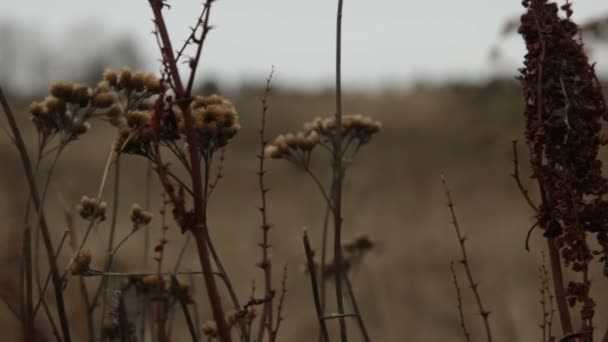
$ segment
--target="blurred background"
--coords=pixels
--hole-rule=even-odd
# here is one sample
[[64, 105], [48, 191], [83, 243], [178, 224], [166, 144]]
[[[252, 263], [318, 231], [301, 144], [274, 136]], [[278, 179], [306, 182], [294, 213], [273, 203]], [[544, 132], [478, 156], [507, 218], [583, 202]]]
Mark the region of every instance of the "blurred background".
[[[359, 234], [369, 234], [376, 246], [351, 273], [353, 285], [374, 341], [433, 341], [462, 339], [449, 264], [461, 256], [438, 175], [445, 174], [452, 190], [460, 222], [466, 234], [473, 270], [486, 305], [492, 310], [491, 324], [499, 340], [518, 341], [538, 340], [540, 319], [538, 267], [542, 261], [543, 239], [535, 233], [528, 253], [524, 249], [525, 235], [534, 219], [512, 180], [511, 140], [523, 138], [522, 95], [515, 78], [525, 52], [521, 38], [516, 33], [517, 21], [523, 10], [519, 1], [346, 1], [344, 9], [343, 57], [344, 107], [346, 113], [363, 113], [383, 122], [385, 127], [362, 152], [349, 170], [345, 192], [345, 241]], [[243, 129], [227, 149], [222, 182], [211, 200], [212, 235], [241, 298], [248, 297], [253, 279], [261, 286], [258, 242], [260, 238], [257, 184], [257, 138], [265, 79], [274, 65], [275, 73], [269, 105], [268, 136], [300, 129], [303, 122], [334, 111], [335, 1], [310, 0], [303, 2], [279, 0], [249, 1], [216, 1], [211, 15], [214, 28], [206, 44], [197, 86], [200, 93], [221, 93], [230, 98], [239, 112]], [[152, 31], [151, 12], [146, 1], [0, 1], [0, 84], [7, 92], [32, 149], [37, 143], [27, 109], [30, 102], [46, 96], [51, 80], [69, 80], [95, 85], [106, 67], [159, 71], [159, 52]], [[280, 286], [280, 268], [288, 264], [288, 291], [280, 341], [309, 341], [317, 335], [308, 278], [302, 271], [301, 229], [306, 226], [319, 249], [325, 204], [310, 178], [282, 160], [268, 162], [269, 202], [276, 284]], [[9, 334], [9, 342], [19, 334], [12, 310], [18, 305], [21, 230], [27, 194], [18, 155], [5, 134], [0, 134], [0, 211], [5, 219], [0, 235], [5, 243], [0, 253], [0, 297], [0, 330]], [[61, 157], [46, 205], [58, 242], [65, 227], [61, 203], [76, 204], [82, 195], [95, 195], [115, 130], [97, 122], [91, 131]], [[602, 81], [608, 77], [608, 5], [602, 0], [575, 1], [573, 20], [587, 28], [583, 38]], [[129, 232], [128, 211], [133, 202], [145, 202], [146, 161], [126, 156], [124, 164], [119, 235]], [[182, 42], [201, 7], [198, 1], [171, 2], [167, 18], [174, 42]], [[117, 255], [115, 270], [142, 270], [143, 236], [135, 235]], [[467, 321], [476, 341], [483, 334], [472, 296], [464, 284], [464, 274], [460, 273]], [[87, 245], [100, 256], [92, 265], [101, 269], [108, 224], [100, 226]], [[176, 227], [169, 232], [168, 259], [174, 259], [184, 242]], [[608, 320], [608, 297], [598, 297], [597, 329], [603, 332]], [[329, 184], [326, 158], [317, 158], [313, 168]], [[188, 249], [183, 269], [197, 270], [198, 264], [193, 248]], [[160, 189], [155, 181], [151, 187], [153, 212], [160, 208]], [[203, 320], [211, 318], [201, 289], [197, 293]], [[162, 237], [158, 223], [150, 227], [152, 242]], [[78, 298], [73, 297], [69, 306], [77, 320]], [[60, 268], [67, 266], [70, 256], [67, 252], [60, 256]], [[77, 221], [78, 234], [83, 234], [85, 221]], [[598, 267], [596, 287], [604, 287]], [[177, 342], [183, 332], [175, 331]]]

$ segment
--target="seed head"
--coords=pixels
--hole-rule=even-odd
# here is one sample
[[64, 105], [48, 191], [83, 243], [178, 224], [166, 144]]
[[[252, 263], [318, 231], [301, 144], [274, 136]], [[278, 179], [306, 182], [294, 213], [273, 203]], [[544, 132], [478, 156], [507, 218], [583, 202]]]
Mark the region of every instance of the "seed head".
[[109, 107], [116, 103], [118, 100], [118, 95], [113, 91], [107, 91], [105, 92], [100, 92], [96, 93], [93, 97], [93, 106], [94, 106], [100, 109], [104, 109]]
[[144, 72], [141, 71], [137, 71], [132, 74], [131, 87], [132, 85], [133, 89], [139, 92], [140, 92], [144, 90], [145, 76]]
[[104, 71], [103, 77], [109, 86], [116, 86], [118, 81], [118, 77], [116, 72], [113, 69], [109, 69], [109, 68]]
[[137, 204], [133, 204], [130, 217], [133, 225], [133, 229], [136, 230], [149, 224], [151, 221], [153, 215], [149, 212], [144, 210]]
[[74, 90], [74, 84], [69, 82], [63, 81], [56, 81], [58, 82], [53, 82], [50, 87], [50, 92], [54, 97], [66, 100], [67, 99], [71, 97], [72, 97]]
[[215, 321], [213, 320], [209, 320], [202, 325], [201, 329], [204, 335], [208, 337], [217, 337], [218, 332], [217, 329], [217, 325]]
[[81, 275], [85, 273], [90, 269], [90, 265], [92, 258], [91, 251], [83, 249], [77, 255], [73, 257], [70, 267], [70, 272], [74, 275]]
[[118, 87], [122, 89], [130, 89], [132, 86], [132, 74], [130, 70], [130, 69], [125, 67], [124, 69], [123, 67], [118, 78]]

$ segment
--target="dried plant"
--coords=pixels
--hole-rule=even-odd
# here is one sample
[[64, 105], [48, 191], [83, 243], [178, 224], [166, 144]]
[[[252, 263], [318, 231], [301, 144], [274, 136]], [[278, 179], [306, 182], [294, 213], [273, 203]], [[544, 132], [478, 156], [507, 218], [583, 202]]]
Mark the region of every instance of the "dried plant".
[[[595, 303], [590, 295], [591, 285], [589, 269], [595, 254], [603, 255], [600, 259], [606, 268], [606, 249], [608, 241], [605, 227], [608, 210], [603, 196], [608, 190], [608, 182], [602, 174], [602, 163], [598, 158], [598, 151], [605, 141], [601, 134], [602, 123], [608, 115], [599, 83], [593, 67], [588, 60], [580, 40], [580, 28], [571, 20], [572, 10], [569, 3], [561, 7], [566, 16], [560, 18], [558, 4], [542, 1], [524, 1], [528, 11], [522, 17], [518, 31], [524, 38], [528, 52], [525, 58], [520, 78], [525, 98], [526, 138], [531, 150], [530, 161], [534, 178], [538, 184], [541, 204], [535, 205], [537, 222], [547, 240], [556, 298], [563, 334], [579, 333], [592, 340]], [[581, 303], [580, 315], [583, 325], [580, 331], [575, 331], [570, 314], [570, 307]], [[580, 275], [580, 280], [566, 283], [562, 274], [562, 263]], [[602, 249], [594, 252], [587, 241], [590, 236], [595, 236]]]

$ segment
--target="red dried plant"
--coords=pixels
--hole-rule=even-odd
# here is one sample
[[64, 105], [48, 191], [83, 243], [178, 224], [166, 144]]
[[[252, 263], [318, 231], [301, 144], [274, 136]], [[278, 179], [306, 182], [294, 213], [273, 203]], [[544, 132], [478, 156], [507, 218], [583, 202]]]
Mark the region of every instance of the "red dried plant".
[[[598, 158], [599, 148], [607, 142], [601, 135], [602, 123], [608, 116], [600, 84], [584, 50], [579, 26], [571, 20], [572, 10], [569, 3], [561, 7], [566, 17], [560, 17], [558, 5], [544, 0], [523, 1], [527, 11], [522, 17], [518, 31], [524, 38], [527, 50], [520, 78], [525, 99], [526, 139], [531, 151], [530, 160], [534, 179], [538, 182], [541, 205], [530, 202], [537, 215], [537, 225], [542, 228], [547, 239], [558, 309], [564, 336], [574, 332], [569, 310], [577, 304], [581, 304], [581, 317], [583, 324], [579, 334], [591, 337], [593, 330], [594, 302], [589, 293], [591, 284], [588, 273], [590, 264], [596, 254], [603, 254], [600, 260], [607, 267], [605, 255], [608, 251], [608, 202], [604, 195], [608, 193], [608, 181], [602, 174], [602, 163]], [[579, 281], [571, 282], [565, 287], [561, 268], [563, 263], [581, 276]], [[601, 247], [601, 251], [593, 251], [586, 240], [594, 234]]]

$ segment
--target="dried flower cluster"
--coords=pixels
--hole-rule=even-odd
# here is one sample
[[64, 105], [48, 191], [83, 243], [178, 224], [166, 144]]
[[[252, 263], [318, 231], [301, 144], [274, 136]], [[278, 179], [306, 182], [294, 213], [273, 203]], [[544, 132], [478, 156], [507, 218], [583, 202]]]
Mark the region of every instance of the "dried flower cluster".
[[[347, 114], [342, 117], [342, 134], [345, 141], [349, 141], [353, 140], [362, 145], [368, 143], [373, 135], [379, 132], [382, 127], [381, 122], [372, 119], [361, 114]], [[328, 140], [333, 139], [337, 131], [335, 118], [334, 116], [326, 118], [316, 118], [312, 121], [304, 124], [305, 132], [315, 132], [320, 136]]]
[[[586, 272], [593, 255], [587, 241], [588, 234], [595, 234], [602, 250], [597, 253], [606, 255], [608, 248], [608, 201], [604, 198], [608, 191], [608, 182], [601, 173], [602, 163], [598, 158], [599, 147], [606, 141], [600, 134], [603, 119], [608, 115], [600, 87], [593, 67], [590, 63], [578, 38], [580, 33], [579, 28], [570, 18], [572, 11], [569, 3], [561, 7], [567, 13], [565, 18], [560, 18], [558, 6], [545, 0], [523, 1], [528, 10], [521, 18], [521, 24], [518, 30], [525, 40], [527, 51], [520, 78], [523, 87], [525, 100], [526, 138], [531, 147], [531, 162], [534, 177], [540, 184], [542, 201], [537, 214], [539, 226], [545, 229], [545, 236], [556, 238], [564, 262], [577, 272]], [[577, 301], [583, 303], [582, 320], [590, 320], [593, 316], [594, 301], [588, 296], [589, 281], [573, 283], [568, 288], [572, 306]], [[608, 262], [603, 256], [601, 261]]]
[[[165, 92], [168, 88], [168, 84], [151, 73], [146, 73], [139, 71], [133, 72], [125, 68], [118, 72], [108, 68], [104, 73], [103, 79], [90, 94], [91, 102], [100, 116], [104, 118], [112, 125], [118, 128], [118, 134], [114, 144], [116, 150], [124, 153], [150, 156], [153, 141], [162, 145], [174, 147], [176, 141], [185, 136], [185, 125], [179, 105], [171, 104], [171, 97], [164, 98]], [[218, 95], [193, 97], [190, 108], [202, 152], [213, 151], [226, 145], [240, 129], [237, 112], [231, 102]], [[154, 101], [160, 97], [167, 103], [159, 108], [155, 108]]]
[[[318, 118], [304, 124], [304, 130], [295, 134], [293, 133], [282, 134], [276, 137], [274, 141], [266, 147], [265, 152], [267, 157], [275, 159], [286, 159], [306, 166], [310, 160], [310, 156], [312, 151], [316, 145], [322, 144], [331, 150], [333, 148], [330, 143], [335, 136], [337, 131], [336, 122], [334, 117]], [[352, 114], [350, 115], [344, 115], [342, 119], [342, 128], [343, 140], [346, 145], [342, 147], [345, 151], [355, 141], [356, 151], [360, 146], [368, 143], [373, 135], [380, 131], [382, 125], [380, 122], [359, 114]]]
[[101, 222], [106, 219], [106, 214], [107, 206], [106, 202], [102, 202], [98, 203], [97, 199], [89, 197], [85, 195], [86, 196], [82, 196], [77, 208], [79, 215], [84, 219], [90, 221], [96, 221]]
[[90, 124], [86, 121], [94, 115], [95, 107], [91, 104], [92, 94], [92, 90], [83, 85], [60, 81], [53, 83], [50, 87], [50, 95], [40, 102], [33, 102], [30, 107], [30, 111], [32, 119], [37, 129], [42, 141], [45, 142], [57, 135], [59, 135], [63, 144], [74, 140], [89, 130]]
[[[198, 96], [194, 98], [191, 104], [191, 113], [194, 120], [194, 128], [198, 136], [201, 151], [213, 151], [225, 146], [235, 135], [239, 131], [241, 127], [238, 120], [238, 114], [232, 103], [221, 96], [217, 95], [209, 96]], [[185, 126], [182, 118], [180, 121], [180, 131], [184, 135]]]

